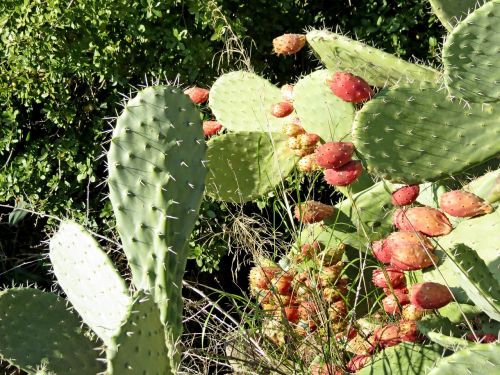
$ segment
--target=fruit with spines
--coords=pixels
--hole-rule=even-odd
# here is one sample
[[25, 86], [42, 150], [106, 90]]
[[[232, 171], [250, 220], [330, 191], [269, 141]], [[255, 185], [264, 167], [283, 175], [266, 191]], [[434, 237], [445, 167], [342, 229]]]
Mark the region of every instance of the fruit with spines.
[[363, 354], [365, 355], [357, 355], [352, 358], [347, 364], [346, 366], [349, 371], [350, 372], [354, 373], [359, 371], [360, 370], [368, 364], [369, 364], [372, 359], [372, 356], [367, 354]]
[[353, 143], [349, 142], [328, 142], [316, 148], [316, 157], [318, 165], [323, 168], [328, 169], [334, 168], [338, 168], [348, 163], [351, 159], [354, 152], [354, 147]]
[[399, 229], [403, 231], [417, 231], [431, 237], [445, 235], [451, 232], [453, 228], [447, 217], [440, 211], [431, 207], [414, 207], [406, 209], [397, 209], [394, 215], [394, 225]]
[[304, 46], [306, 42], [306, 38], [305, 35], [297, 34], [284, 34], [284, 35], [277, 37], [273, 39], [273, 48], [274, 52], [278, 55], [284, 55], [286, 56], [295, 54], [301, 50]]
[[296, 205], [294, 210], [295, 218], [300, 221], [308, 224], [318, 222], [323, 220], [332, 216], [334, 212], [334, 207], [330, 205], [327, 205], [317, 201], [309, 200]]
[[359, 178], [362, 173], [363, 169], [361, 162], [358, 160], [352, 160], [345, 164], [340, 167], [333, 169], [326, 169], [324, 173], [324, 178], [327, 183], [334, 186], [347, 186], [355, 182]]
[[373, 92], [371, 88], [365, 80], [348, 72], [336, 72], [327, 82], [333, 94], [345, 101], [355, 103], [361, 103], [367, 101], [373, 96]]
[[188, 95], [191, 100], [196, 104], [203, 104], [207, 102], [209, 98], [209, 90], [201, 88], [201, 87], [194, 86], [184, 90], [184, 94]]
[[281, 118], [289, 116], [293, 111], [293, 105], [289, 102], [281, 102], [274, 104], [271, 109], [271, 113], [274, 117]]
[[382, 301], [383, 306], [386, 313], [391, 314], [401, 313], [400, 305], [402, 306], [410, 303], [410, 299], [408, 293], [406, 289], [393, 289], [392, 293], [386, 296]]
[[316, 161], [316, 154], [312, 153], [301, 157], [301, 159], [297, 162], [297, 166], [298, 170], [304, 173], [308, 173], [320, 170], [320, 168]]
[[203, 121], [202, 128], [203, 126], [203, 132], [205, 137], [209, 138], [215, 135], [221, 131], [223, 127], [221, 123], [217, 121], [211, 120], [205, 120], [207, 121]]
[[269, 290], [270, 288], [271, 282], [274, 277], [278, 273], [282, 271], [280, 267], [274, 267], [254, 266], [249, 273], [249, 282], [251, 291]]
[[317, 143], [318, 143], [320, 139], [318, 135], [311, 133], [307, 133], [303, 134], [300, 134], [296, 137], [300, 145], [300, 149], [304, 150], [313, 148], [314, 149]]
[[424, 282], [422, 283], [414, 284], [411, 289], [410, 294], [411, 303], [417, 307], [424, 309], [437, 309], [445, 306], [453, 300], [453, 296], [448, 287], [444, 285], [438, 283], [430, 282]]
[[[394, 267], [386, 267], [385, 272], [380, 268], [373, 271], [372, 277], [372, 281], [375, 286], [382, 288], [388, 288], [390, 284], [392, 288], [398, 288], [405, 285], [405, 278], [404, 273], [400, 270]], [[387, 278], [385, 277], [387, 273]]]
[[404, 306], [403, 305], [402, 317], [403, 319], [415, 321], [419, 320], [424, 316], [430, 312], [429, 310], [418, 307], [410, 303]]
[[280, 90], [281, 90], [282, 99], [287, 102], [293, 102], [293, 95], [294, 85], [288, 84], [286, 84], [282, 86]]
[[372, 242], [371, 246], [373, 254], [379, 261], [385, 264], [390, 264], [391, 254], [389, 250], [385, 245], [384, 247], [384, 241], [386, 240], [379, 240]]
[[412, 204], [417, 198], [420, 192], [419, 185], [407, 185], [402, 187], [401, 187], [392, 193], [391, 201], [393, 205], [398, 206], [404, 206]]
[[427, 237], [416, 232], [402, 231], [392, 233], [385, 239], [384, 243], [391, 255], [391, 265], [403, 271], [424, 269], [433, 265], [438, 261], [437, 257], [433, 254], [434, 247]]
[[292, 122], [288, 123], [283, 126], [283, 133], [286, 135], [290, 137], [295, 137], [301, 134], [305, 134], [305, 130], [300, 124], [300, 120], [296, 119], [295, 118]]
[[446, 213], [452, 216], [459, 217], [473, 217], [491, 213], [493, 211], [493, 207], [483, 199], [472, 193], [461, 190], [455, 190], [444, 193], [440, 196], [439, 201], [440, 208]]

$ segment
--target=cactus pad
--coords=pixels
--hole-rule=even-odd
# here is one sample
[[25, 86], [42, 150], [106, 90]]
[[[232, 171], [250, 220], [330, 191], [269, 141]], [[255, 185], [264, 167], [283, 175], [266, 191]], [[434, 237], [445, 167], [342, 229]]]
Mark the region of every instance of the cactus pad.
[[498, 20], [500, 16], [500, 0], [492, 0], [476, 10], [456, 26], [447, 39], [443, 48], [443, 62], [445, 70], [446, 83], [452, 94], [469, 101], [476, 102], [488, 102], [500, 100], [500, 66], [498, 66], [498, 58], [500, 39], [500, 24]]
[[493, 157], [500, 152], [500, 144], [498, 140], [500, 133], [500, 106], [484, 105], [471, 103], [470, 107], [465, 108], [456, 100], [450, 99], [443, 90], [439, 91], [433, 84], [422, 84], [418, 86], [400, 86], [383, 91], [365, 105], [357, 115], [354, 123], [353, 138], [357, 149], [363, 156], [371, 173], [394, 182], [409, 183], [417, 183], [436, 180], [440, 178], [466, 169]]
[[454, 26], [463, 18], [468, 15], [470, 11], [474, 10], [478, 3], [483, 3], [489, 0], [429, 0], [433, 11], [446, 29], [449, 31], [452, 31]]
[[276, 118], [271, 113], [272, 105], [283, 101], [280, 89], [279, 89], [263, 78], [253, 73], [242, 71], [236, 71], [225, 74], [218, 78], [211, 88], [210, 92], [209, 105], [213, 113], [221, 124], [229, 130], [236, 131], [279, 132], [288, 120], [285, 118]]
[[335, 96], [331, 91], [327, 83], [327, 79], [331, 78], [332, 74], [329, 70], [319, 70], [304, 77], [297, 82], [294, 88], [294, 106], [302, 125], [307, 132], [317, 134], [322, 138], [324, 142], [333, 141], [345, 141], [350, 140], [351, 129], [354, 116], [354, 106], [350, 103], [344, 101]]
[[151, 297], [139, 292], [135, 297], [135, 301], [128, 312], [127, 320], [122, 326], [119, 333], [114, 339], [114, 345], [107, 350], [108, 364], [108, 371], [109, 375], [136, 374], [161, 375], [176, 373], [170, 366], [169, 356], [165, 342], [164, 327], [160, 320], [160, 312], [157, 306]]
[[500, 343], [491, 343], [489, 344], [478, 344], [472, 345], [449, 356], [440, 360], [437, 367], [436, 366], [428, 375], [474, 375], [495, 374], [499, 374], [500, 358]]
[[88, 326], [107, 344], [112, 335], [116, 332], [125, 316], [129, 305], [131, 303], [125, 283], [109, 259], [89, 233], [81, 226], [72, 222], [63, 222], [58, 231], [50, 240], [50, 259], [58, 282], [64, 291], [67, 297]]
[[99, 352], [94, 349], [102, 344], [90, 341], [83, 333], [80, 320], [75, 313], [69, 311], [65, 300], [52, 293], [29, 288], [13, 288], [0, 292], [0, 358], [30, 373], [34, 373], [39, 366], [43, 366], [48, 372], [60, 374], [93, 375], [104, 370], [98, 359]]
[[444, 317], [440, 317], [435, 315], [429, 315], [417, 322], [419, 331], [428, 337], [432, 341], [446, 348], [454, 350], [457, 348], [463, 348], [472, 344], [471, 342], [456, 336], [462, 336], [465, 332], [460, 331], [450, 320]]
[[388, 85], [392, 85], [398, 82], [428, 81], [432, 82], [436, 80], [438, 76], [438, 72], [428, 67], [413, 64], [400, 59], [388, 53], [338, 34], [333, 33], [325, 30], [312, 30], [306, 36], [308, 43], [315, 53], [330, 71], [347, 71], [361, 77], [371, 85], [381, 87]]
[[128, 102], [117, 121], [108, 155], [110, 197], [116, 218], [117, 226], [132, 273], [132, 280], [138, 289], [154, 290], [154, 297], [160, 309], [162, 322], [169, 322], [167, 329], [170, 343], [175, 342], [182, 330], [181, 317], [182, 308], [181, 283], [187, 258], [186, 244], [196, 220], [204, 189], [206, 170], [204, 163], [206, 147], [199, 113], [189, 98], [177, 87], [159, 86], [144, 89]]
[[279, 133], [272, 133], [270, 138], [268, 134], [261, 132], [238, 132], [236, 133], [229, 133], [216, 137], [209, 141], [207, 156], [209, 163], [209, 172], [207, 176], [207, 192], [218, 199], [235, 202], [244, 202], [261, 196], [275, 187], [290, 173], [297, 159], [288, 148], [286, 136]]
[[383, 374], [414, 375], [420, 375], [428, 372], [441, 357], [444, 350], [435, 344], [431, 345], [421, 345], [409, 343], [401, 343], [401, 344], [387, 348], [372, 358], [373, 362], [356, 373], [359, 375]]

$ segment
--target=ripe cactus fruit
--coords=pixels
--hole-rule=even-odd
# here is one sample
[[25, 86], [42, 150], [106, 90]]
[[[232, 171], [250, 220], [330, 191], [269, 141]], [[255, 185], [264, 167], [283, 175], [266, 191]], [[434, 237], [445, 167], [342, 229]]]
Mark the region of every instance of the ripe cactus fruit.
[[318, 135], [311, 133], [304, 133], [306, 134], [301, 134], [297, 136], [298, 141], [302, 150], [306, 150], [312, 148], [319, 142], [320, 138]]
[[428, 207], [413, 207], [404, 211], [400, 209], [397, 210], [394, 215], [394, 225], [399, 229], [405, 231], [418, 231], [428, 236], [434, 237], [449, 234], [453, 228], [447, 217], [440, 211], [434, 208]]
[[389, 287], [389, 283], [393, 288], [397, 288], [405, 285], [405, 278], [404, 273], [400, 270], [396, 268], [392, 267], [386, 267], [386, 272], [388, 277], [388, 281], [382, 269], [377, 269], [373, 271], [372, 281], [374, 285], [381, 288], [385, 288]]
[[291, 123], [285, 124], [283, 127], [283, 133], [290, 137], [295, 137], [301, 134], [305, 134], [305, 130], [300, 124], [300, 120], [298, 119], [294, 119]]
[[319, 202], [310, 200], [296, 205], [294, 210], [295, 218], [300, 221], [307, 224], [318, 222], [323, 220], [333, 215], [334, 211], [334, 207], [330, 205], [323, 204]]
[[391, 265], [403, 271], [423, 269], [433, 265], [438, 259], [432, 252], [434, 251], [434, 247], [427, 237], [415, 232], [404, 231], [391, 233], [385, 240], [384, 245], [391, 254]]
[[475, 337], [473, 333], [469, 333], [465, 336], [468, 341], [472, 341], [486, 344], [487, 343], [492, 343], [498, 341], [498, 337], [497, 336], [493, 334], [475, 333]]
[[361, 162], [358, 160], [353, 160], [338, 168], [325, 170], [324, 178], [327, 183], [334, 186], [345, 186], [349, 185], [357, 180], [362, 173], [363, 169]]
[[316, 153], [316, 157], [318, 165], [325, 169], [338, 168], [348, 163], [351, 159], [354, 152], [354, 147], [353, 143], [349, 142], [327, 142], [317, 148]]
[[268, 290], [270, 286], [272, 280], [276, 274], [282, 271], [279, 267], [268, 267], [254, 266], [250, 271], [249, 276], [250, 290], [255, 291], [264, 290], [262, 289]]
[[302, 157], [298, 162], [297, 165], [298, 170], [304, 173], [308, 173], [319, 170], [320, 168], [316, 161], [316, 154], [312, 153]]
[[297, 323], [299, 319], [299, 311], [297, 306], [287, 306], [289, 307], [284, 307], [284, 313], [287, 320], [292, 323]]
[[492, 206], [481, 198], [472, 193], [461, 190], [456, 190], [442, 194], [439, 199], [439, 203], [441, 210], [452, 216], [459, 217], [472, 217], [490, 213], [494, 210]]
[[406, 289], [394, 289], [393, 291], [394, 293], [386, 296], [382, 301], [384, 309], [388, 314], [393, 314], [400, 313], [401, 311], [398, 305], [405, 305], [410, 304], [410, 299]]
[[385, 245], [384, 247], [384, 240], [377, 240], [379, 241], [374, 241], [372, 244], [372, 250], [375, 257], [381, 262], [385, 264], [390, 264], [391, 254], [389, 250]]
[[287, 141], [287, 142], [289, 149], [294, 150], [300, 150], [300, 143], [297, 137], [289, 137]]
[[221, 131], [223, 127], [222, 124], [217, 121], [210, 120], [208, 121], [203, 121], [203, 132], [205, 137], [211, 137]]
[[352, 358], [347, 364], [346, 366], [349, 371], [353, 373], [357, 372], [367, 365], [371, 360], [371, 355], [365, 354], [363, 355], [357, 355]]
[[202, 104], [206, 102], [209, 98], [209, 90], [194, 86], [184, 90], [184, 94], [188, 95], [193, 102], [193, 103], [198, 104]]
[[294, 109], [292, 104], [288, 102], [281, 102], [274, 104], [271, 109], [271, 112], [274, 117], [281, 118], [285, 117], [289, 115], [293, 112], [293, 108]]
[[392, 193], [392, 204], [398, 206], [403, 206], [408, 205], [414, 202], [417, 198], [420, 192], [419, 185], [407, 185], [398, 189]]
[[294, 86], [290, 84], [286, 84], [281, 87], [281, 94], [284, 101], [289, 102], [293, 102], [293, 92]]
[[429, 312], [429, 310], [418, 307], [410, 303], [411, 304], [404, 305], [403, 307], [402, 318], [406, 320], [416, 321], [419, 320], [425, 315]]
[[453, 300], [453, 296], [450, 291], [449, 288], [444, 285], [438, 283], [430, 282], [422, 282], [424, 283], [414, 284], [411, 289], [411, 303], [414, 305], [423, 309], [437, 309], [443, 307], [449, 303]]
[[291, 291], [291, 286], [293, 279], [293, 275], [287, 273], [283, 273], [283, 274], [274, 277], [272, 281], [272, 284], [278, 293], [278, 294], [283, 295], [289, 295]]
[[302, 245], [301, 248], [301, 252], [302, 256], [309, 258], [313, 257], [321, 250], [321, 246], [319, 242], [318, 241], [314, 241], [311, 243], [307, 243]]
[[336, 72], [331, 79], [327, 81], [333, 94], [347, 102], [360, 103], [368, 100], [373, 96], [373, 92], [368, 83], [359, 77], [347, 72]]
[[304, 46], [306, 42], [306, 38], [305, 35], [297, 34], [284, 34], [284, 35], [277, 37], [273, 39], [273, 46], [274, 52], [278, 55], [285, 55], [285, 56], [294, 54], [300, 51]]

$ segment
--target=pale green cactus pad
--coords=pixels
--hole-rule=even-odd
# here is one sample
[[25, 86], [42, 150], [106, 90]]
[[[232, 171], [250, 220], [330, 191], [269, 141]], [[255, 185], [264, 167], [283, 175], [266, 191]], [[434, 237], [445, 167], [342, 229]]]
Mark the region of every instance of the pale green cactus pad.
[[87, 325], [107, 344], [119, 327], [126, 314], [131, 301], [124, 281], [118, 273], [110, 260], [90, 234], [81, 226], [73, 222], [63, 222], [54, 236], [50, 239], [50, 250], [49, 255], [58, 283], [64, 291], [67, 297]]
[[500, 100], [500, 67], [498, 63], [500, 39], [500, 0], [492, 0], [473, 12], [453, 29], [446, 41], [443, 48], [443, 62], [445, 70], [446, 83], [452, 94], [468, 101], [477, 102], [488, 102]]
[[423, 345], [408, 343], [401, 343], [401, 344], [387, 348], [373, 357], [373, 362], [356, 373], [362, 375], [390, 375], [394, 374], [403, 375], [419, 375], [424, 374], [434, 367], [436, 363], [443, 355], [444, 349], [435, 344], [431, 345]]
[[461, 350], [447, 357], [440, 360], [438, 364], [433, 370], [429, 372], [429, 375], [481, 375], [500, 374], [500, 343], [491, 343], [489, 344], [476, 344]]
[[365, 104], [357, 114], [354, 122], [353, 139], [357, 149], [365, 159], [369, 172], [393, 182], [408, 183], [419, 183], [436, 180], [467, 169], [497, 155], [500, 151], [500, 106], [472, 103], [466, 107], [457, 100], [453, 100], [442, 90], [431, 84], [403, 85], [382, 91], [373, 99]]
[[70, 311], [66, 301], [54, 294], [30, 288], [13, 288], [0, 292], [0, 358], [30, 373], [35, 373], [37, 369], [43, 367], [48, 372], [58, 374], [93, 375], [104, 370], [104, 366], [99, 360], [99, 351], [95, 349], [102, 346], [102, 342], [96, 341], [92, 342], [89, 338], [85, 336], [79, 319], [76, 314]]
[[210, 90], [209, 105], [217, 120], [228, 130], [235, 131], [280, 132], [284, 124], [288, 121], [287, 118], [280, 118], [274, 117], [271, 113], [272, 105], [283, 101], [280, 89], [273, 85], [265, 79], [253, 73], [242, 71], [235, 71], [223, 75], [216, 80]]
[[466, 16], [472, 11], [476, 8], [478, 3], [484, 3], [489, 0], [429, 0], [433, 11], [439, 19], [443, 25], [448, 31], [452, 31], [454, 26], [462, 19]]
[[400, 82], [427, 81], [434, 82], [438, 77], [438, 72], [429, 67], [413, 64], [398, 58], [393, 55], [344, 36], [324, 30], [311, 30], [306, 36], [308, 43], [314, 52], [330, 71], [334, 72], [339, 71], [347, 71], [360, 77], [367, 81], [370, 85], [375, 86], [382, 87]]
[[457, 350], [457, 348], [464, 348], [474, 344], [461, 337], [465, 333], [460, 330], [447, 318], [434, 315], [429, 315], [417, 322], [418, 328], [420, 332], [428, 337], [432, 341], [447, 349]]
[[333, 141], [349, 141], [354, 117], [354, 106], [350, 103], [344, 101], [335, 96], [330, 89], [327, 80], [331, 78], [332, 72], [325, 70], [318, 70], [300, 79], [295, 85], [293, 93], [293, 103], [301, 124], [307, 132], [316, 134], [320, 136], [324, 142]]
[[280, 133], [267, 134], [262, 132], [238, 132], [225, 134], [212, 138], [208, 143], [208, 150], [207, 155], [209, 171], [206, 184], [208, 193], [217, 199], [240, 203], [259, 197], [275, 188], [292, 170], [298, 158], [288, 149], [287, 137]]
[[175, 370], [171, 366], [169, 355], [165, 341], [165, 336], [164, 327], [160, 320], [160, 311], [151, 296], [147, 295], [142, 292], [138, 292], [134, 297], [135, 300], [129, 309], [125, 323], [121, 326], [119, 334], [114, 337], [112, 346], [107, 350], [108, 364], [108, 375], [136, 374], [159, 375], [174, 374]]

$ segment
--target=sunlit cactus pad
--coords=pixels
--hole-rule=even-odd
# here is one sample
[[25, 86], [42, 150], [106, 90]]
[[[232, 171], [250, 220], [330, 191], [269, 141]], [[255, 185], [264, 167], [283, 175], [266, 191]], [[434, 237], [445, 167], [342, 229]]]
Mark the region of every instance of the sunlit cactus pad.
[[216, 198], [227, 201], [244, 202], [261, 196], [274, 188], [289, 174], [297, 159], [289, 149], [287, 143], [287, 137], [280, 133], [272, 133], [270, 137], [267, 133], [259, 132], [239, 132], [225, 134], [214, 138], [209, 142], [207, 156], [209, 163], [209, 171], [206, 185], [208, 193]]
[[272, 105], [283, 101], [280, 89], [273, 85], [265, 79], [253, 73], [242, 71], [235, 71], [223, 75], [216, 80], [210, 91], [209, 105], [217, 120], [228, 130], [237, 131], [280, 132], [287, 119], [274, 117], [271, 113]]
[[312, 30], [306, 35], [310, 47], [330, 71], [347, 71], [364, 78], [370, 85], [382, 87], [388, 85], [392, 85], [398, 82], [427, 81], [434, 82], [438, 76], [438, 72], [429, 67], [414, 64], [400, 59], [391, 54], [387, 53], [375, 48], [341, 35], [324, 30]]
[[66, 301], [54, 294], [30, 288], [13, 288], [0, 292], [0, 358], [30, 373], [34, 373], [38, 367], [44, 367], [49, 373], [75, 375], [93, 375], [104, 370], [102, 362], [98, 361], [99, 351], [95, 349], [103, 344], [98, 341], [92, 341], [83, 334], [82, 324], [76, 314], [70, 311]]
[[356, 147], [366, 160], [369, 172], [394, 182], [409, 183], [417, 183], [436, 180], [464, 170], [493, 157], [500, 152], [500, 105], [472, 104], [465, 106], [447, 95], [445, 90], [439, 90], [436, 86], [427, 83], [419, 85], [406, 85], [394, 87], [381, 92], [358, 112], [354, 123], [353, 136]]
[[499, 62], [500, 46], [500, 0], [492, 0], [472, 13], [455, 27], [445, 42], [443, 50], [443, 61], [446, 77], [446, 82], [452, 94], [473, 102], [488, 102], [500, 100], [500, 66]]
[[433, 11], [447, 30], [451, 31], [456, 24], [465, 17], [480, 4], [484, 3], [489, 0], [429, 0]]
[[354, 109], [353, 105], [340, 99], [332, 93], [326, 81], [332, 77], [332, 72], [325, 70], [319, 70], [308, 75], [300, 79], [296, 84], [293, 91], [294, 105], [297, 115], [301, 119], [301, 124], [307, 132], [317, 134], [326, 142], [331, 141], [350, 140], [351, 131], [354, 114]]

